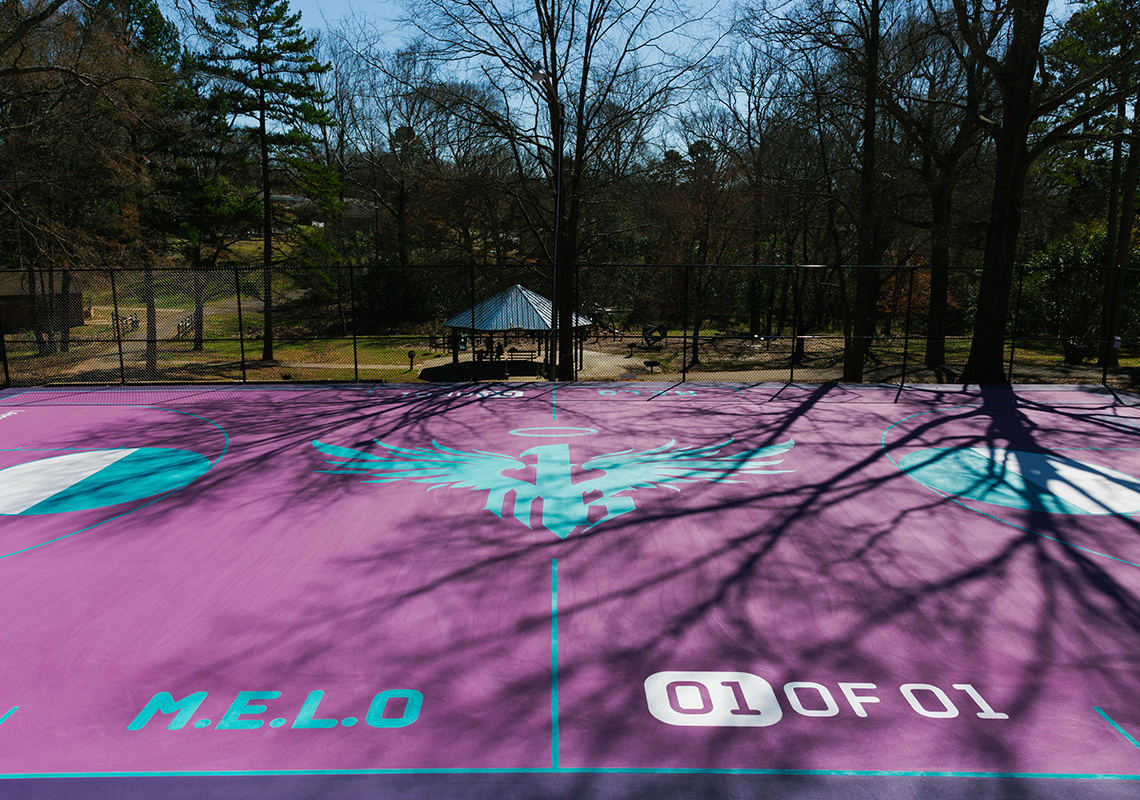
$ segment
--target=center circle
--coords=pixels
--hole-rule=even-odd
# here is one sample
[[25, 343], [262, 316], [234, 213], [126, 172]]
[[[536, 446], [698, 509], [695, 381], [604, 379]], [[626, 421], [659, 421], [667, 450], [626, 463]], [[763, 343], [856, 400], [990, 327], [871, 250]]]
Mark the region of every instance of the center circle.
[[547, 426], [512, 430], [508, 433], [512, 435], [528, 437], [545, 438], [550, 438], [580, 436], [592, 435], [598, 433], [598, 430], [589, 428], [565, 427]]

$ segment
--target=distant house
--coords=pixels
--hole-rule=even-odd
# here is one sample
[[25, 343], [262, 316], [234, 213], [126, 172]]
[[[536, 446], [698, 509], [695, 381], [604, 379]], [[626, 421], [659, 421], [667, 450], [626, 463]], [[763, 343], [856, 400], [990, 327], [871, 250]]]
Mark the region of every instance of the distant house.
[[[57, 315], [51, 327], [57, 330], [63, 326], [73, 327], [84, 323], [83, 285], [80, 278], [71, 276], [66, 297], [62, 295], [62, 273], [57, 273], [54, 277], [51, 297], [41, 295], [41, 286], [37, 284], [34, 296], [30, 289], [28, 272], [3, 269], [0, 273], [0, 328], [5, 334], [31, 328], [34, 316], [43, 324], [48, 321], [44, 317], [52, 308]], [[33, 299], [35, 312], [33, 316]]]

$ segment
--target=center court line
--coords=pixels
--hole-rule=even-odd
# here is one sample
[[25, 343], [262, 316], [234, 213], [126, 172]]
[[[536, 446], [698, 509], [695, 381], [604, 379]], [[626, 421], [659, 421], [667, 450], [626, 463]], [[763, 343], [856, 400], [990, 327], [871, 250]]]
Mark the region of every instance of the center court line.
[[558, 648], [557, 559], [552, 559], [551, 626], [551, 657], [552, 679], [551, 712], [552, 717], [551, 740], [551, 769], [560, 769], [559, 736], [559, 703]]

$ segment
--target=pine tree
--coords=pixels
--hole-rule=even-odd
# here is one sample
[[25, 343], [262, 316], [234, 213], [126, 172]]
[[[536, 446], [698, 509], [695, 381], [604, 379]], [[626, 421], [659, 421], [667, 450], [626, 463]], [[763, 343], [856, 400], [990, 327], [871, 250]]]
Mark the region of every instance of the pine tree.
[[330, 69], [315, 58], [316, 38], [306, 37], [300, 25], [301, 13], [290, 13], [288, 0], [212, 0], [213, 21], [198, 17], [199, 29], [211, 44], [203, 62], [231, 93], [231, 108], [237, 120], [252, 120], [247, 130], [255, 147], [259, 169], [262, 211], [262, 249], [264, 328], [262, 360], [272, 362], [274, 346], [272, 308], [273, 230], [272, 176], [274, 166], [296, 167], [304, 162], [294, 157], [313, 142], [303, 127], [330, 122], [319, 106], [325, 99], [310, 79]]

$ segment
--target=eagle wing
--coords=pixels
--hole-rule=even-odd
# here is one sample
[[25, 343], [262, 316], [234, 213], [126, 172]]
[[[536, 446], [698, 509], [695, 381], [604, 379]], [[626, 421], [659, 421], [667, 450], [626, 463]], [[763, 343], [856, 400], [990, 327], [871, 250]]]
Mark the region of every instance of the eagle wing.
[[599, 456], [582, 464], [583, 469], [604, 471], [604, 475], [589, 480], [590, 488], [600, 490], [607, 496], [623, 491], [661, 486], [680, 491], [676, 484], [704, 481], [728, 483], [738, 483], [737, 477], [745, 474], [780, 473], [793, 471], [773, 468], [782, 462], [781, 458], [772, 458], [786, 452], [794, 446], [794, 441], [722, 455], [717, 454], [734, 441], [731, 437], [723, 442], [702, 447], [676, 448], [674, 439], [662, 446], [644, 451], [626, 450]]
[[313, 441], [313, 446], [328, 457], [325, 462], [335, 468], [316, 471], [328, 474], [357, 474], [365, 483], [387, 483], [403, 480], [431, 485], [429, 490], [445, 487], [490, 491], [486, 509], [501, 517], [506, 492], [515, 490], [520, 499], [529, 499], [534, 494], [535, 484], [501, 474], [507, 470], [527, 468], [527, 464], [514, 457], [487, 451], [462, 451], [446, 447], [433, 440], [431, 447], [403, 448], [374, 440], [384, 452], [376, 454], [355, 449]]

